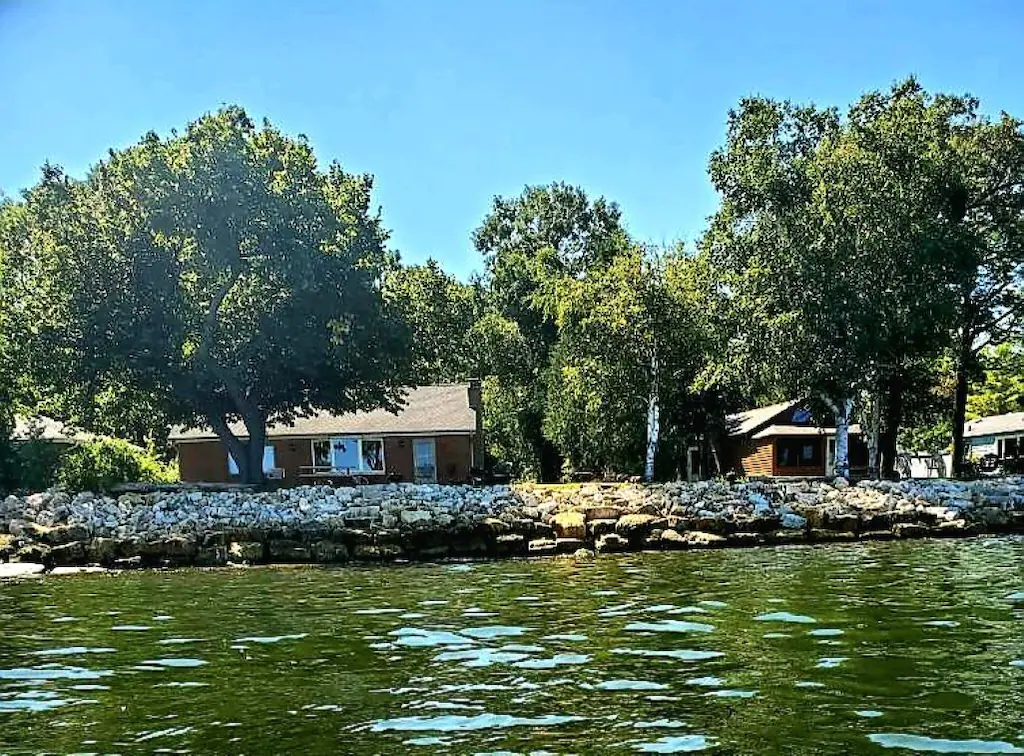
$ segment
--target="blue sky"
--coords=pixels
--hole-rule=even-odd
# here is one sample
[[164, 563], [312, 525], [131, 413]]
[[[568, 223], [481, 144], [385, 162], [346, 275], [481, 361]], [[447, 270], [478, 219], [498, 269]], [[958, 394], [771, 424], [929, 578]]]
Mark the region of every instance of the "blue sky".
[[0, 188], [9, 195], [34, 182], [42, 161], [51, 160], [79, 176], [111, 147], [129, 145], [151, 128], [163, 133], [225, 103], [237, 103], [291, 132], [308, 134], [322, 162], [337, 158], [348, 170], [372, 173], [392, 242], [408, 262], [434, 256], [461, 278], [482, 266], [469, 237], [496, 195], [518, 194], [525, 185], [563, 180], [620, 202], [630, 232], [644, 242], [696, 240], [717, 203], [706, 174], [707, 155], [722, 142], [727, 110], [750, 93], [844, 107], [861, 93], [915, 73], [929, 89], [976, 94], [986, 110], [1024, 116], [1021, 45], [1024, 34], [1024, 4], [1014, 0], [750, 2], [679, 0], [340, 0], [332, 2], [133, 0], [0, 0]]

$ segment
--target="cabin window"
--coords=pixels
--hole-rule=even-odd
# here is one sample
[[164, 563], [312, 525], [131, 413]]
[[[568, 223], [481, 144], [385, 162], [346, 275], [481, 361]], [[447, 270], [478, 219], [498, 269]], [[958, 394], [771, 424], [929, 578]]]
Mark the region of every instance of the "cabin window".
[[[268, 473], [276, 468], [276, 454], [274, 445], [267, 444], [264, 448], [262, 467], [263, 473]], [[229, 452], [227, 456], [228, 464], [228, 471], [230, 476], [238, 476], [240, 473], [236, 462]]]
[[781, 438], [776, 441], [776, 464], [780, 467], [815, 467], [822, 465], [821, 452], [821, 444], [816, 441], [798, 438]]
[[805, 408], [796, 408], [792, 415], [792, 423], [800, 425], [807, 425], [811, 424], [812, 420], [810, 411]]
[[331, 467], [331, 443], [329, 439], [317, 439], [312, 442], [312, 451], [313, 465], [316, 467]]
[[369, 474], [385, 472], [385, 465], [383, 440], [379, 438], [336, 437], [327, 439], [316, 439], [312, 441], [312, 454], [314, 466], [348, 474], [362, 473]]

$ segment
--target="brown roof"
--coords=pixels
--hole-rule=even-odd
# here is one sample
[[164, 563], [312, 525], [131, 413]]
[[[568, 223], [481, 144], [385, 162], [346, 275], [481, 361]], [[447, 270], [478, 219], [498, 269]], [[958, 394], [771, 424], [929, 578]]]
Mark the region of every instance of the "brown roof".
[[[383, 409], [337, 415], [326, 412], [318, 412], [308, 417], [298, 418], [290, 425], [276, 425], [268, 427], [268, 438], [329, 436], [346, 435], [408, 435], [467, 434], [476, 431], [476, 412], [469, 404], [469, 384], [452, 384], [424, 386], [407, 390], [404, 398], [405, 406], [395, 414]], [[186, 430], [174, 427], [168, 438], [173, 442], [182, 442], [217, 439], [216, 435], [208, 428]], [[232, 432], [242, 438], [247, 435], [243, 423], [237, 422], [230, 425]]]
[[728, 416], [729, 428], [729, 435], [734, 436], [744, 435], [755, 430], [772, 419], [778, 414], [791, 408], [798, 404], [798, 400], [791, 400], [764, 407], [749, 410]]

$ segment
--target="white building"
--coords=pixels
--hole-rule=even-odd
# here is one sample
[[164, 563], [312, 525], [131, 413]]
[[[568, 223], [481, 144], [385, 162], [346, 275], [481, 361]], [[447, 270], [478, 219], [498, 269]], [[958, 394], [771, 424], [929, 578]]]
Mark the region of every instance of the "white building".
[[969, 456], [977, 458], [993, 454], [1000, 459], [1013, 459], [1024, 457], [1024, 411], [986, 417], [966, 422], [964, 437], [969, 446]]

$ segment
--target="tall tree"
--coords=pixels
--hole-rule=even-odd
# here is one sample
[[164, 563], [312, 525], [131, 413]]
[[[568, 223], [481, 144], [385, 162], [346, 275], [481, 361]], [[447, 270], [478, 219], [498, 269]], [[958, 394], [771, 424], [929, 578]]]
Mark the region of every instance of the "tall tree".
[[[241, 108], [228, 107], [164, 138], [151, 133], [133, 147], [112, 153], [81, 182], [47, 166], [40, 183], [24, 195], [27, 234], [20, 244], [36, 281], [25, 301], [33, 309], [36, 377], [57, 392], [63, 384], [108, 386], [112, 377], [147, 396], [158, 397], [170, 416], [187, 424], [209, 423], [236, 461], [243, 481], [260, 482], [267, 423], [284, 422], [318, 408], [342, 412], [398, 403], [400, 386], [410, 384], [406, 332], [395, 310], [382, 296], [383, 277], [393, 264], [379, 219], [370, 214], [371, 178], [348, 174], [337, 163], [321, 170], [305, 137], [289, 138], [266, 122], [258, 129]], [[238, 419], [246, 432], [237, 434], [228, 423]]]
[[478, 349], [471, 331], [480, 318], [483, 305], [483, 290], [478, 283], [464, 284], [443, 271], [437, 261], [430, 259], [424, 265], [398, 266], [386, 277], [385, 295], [403, 313], [411, 331], [414, 373], [420, 380], [433, 383], [459, 381], [479, 376], [481, 368]]
[[946, 177], [953, 158], [950, 138], [965, 122], [964, 102], [953, 98], [927, 96], [916, 82], [908, 79], [885, 93], [870, 93], [852, 107], [845, 121], [836, 112], [759, 99], [746, 100], [730, 117], [726, 146], [711, 157], [711, 176], [723, 199], [706, 241], [722, 268], [736, 307], [752, 322], [745, 342], [763, 345], [760, 363], [790, 395], [821, 396], [833, 410], [837, 426], [835, 471], [842, 476], [848, 472], [846, 432], [857, 398], [866, 392], [890, 400], [887, 421], [894, 442], [908, 361], [937, 354], [946, 345], [945, 325], [954, 310], [953, 282], [963, 261], [947, 243], [951, 218], [946, 199]]
[[956, 382], [953, 410], [953, 464], [956, 475], [963, 474], [965, 459], [964, 427], [971, 374], [978, 369], [978, 354], [984, 347], [1003, 343], [1021, 332], [1024, 309], [1024, 122], [1004, 114], [995, 122], [977, 115], [978, 101], [967, 97], [969, 125], [956, 139], [957, 164], [948, 181], [948, 205], [955, 222], [949, 246], [957, 251], [964, 260], [958, 283], [958, 307], [954, 330], [954, 359]]
[[705, 368], [708, 342], [703, 313], [706, 309], [701, 261], [687, 256], [680, 248], [659, 254], [633, 245], [604, 267], [594, 268], [581, 277], [564, 276], [557, 287], [553, 304], [560, 333], [546, 378], [547, 391], [544, 432], [564, 452], [574, 469], [639, 472], [653, 479], [656, 460], [661, 476], [682, 458], [690, 438], [707, 427], [694, 412], [702, 399], [694, 384]]
[[[546, 186], [527, 187], [520, 196], [513, 198], [496, 198], [489, 213], [474, 234], [474, 245], [485, 258], [486, 270], [484, 281], [488, 291], [489, 307], [500, 319], [514, 324], [524, 349], [518, 357], [530, 371], [528, 375], [500, 375], [500, 381], [491, 384], [513, 392], [524, 403], [517, 422], [505, 427], [518, 429], [525, 435], [521, 443], [509, 445], [531, 448], [538, 463], [538, 476], [547, 480], [556, 478], [562, 465], [558, 451], [545, 436], [542, 428], [545, 392], [542, 379], [558, 336], [554, 313], [544, 306], [545, 294], [562, 276], [578, 277], [593, 268], [605, 265], [628, 244], [618, 207], [602, 198], [591, 201], [581, 189], [560, 183]], [[502, 325], [497, 332], [507, 332], [508, 328]]]

